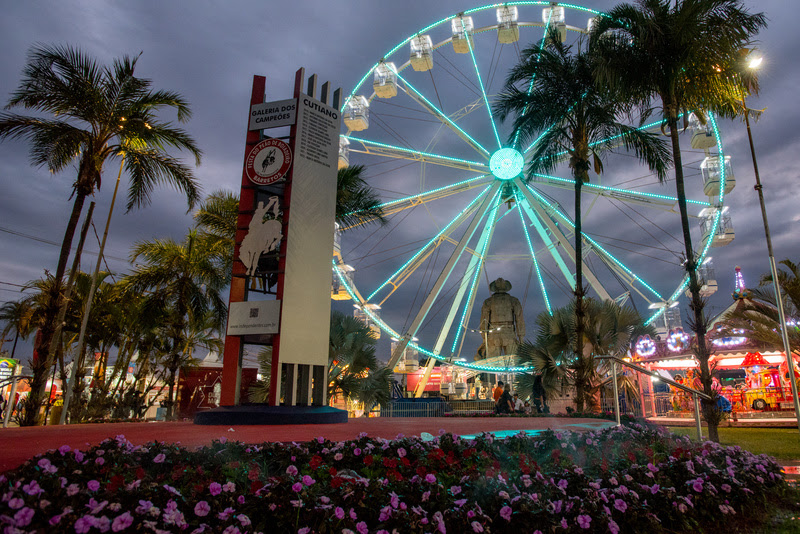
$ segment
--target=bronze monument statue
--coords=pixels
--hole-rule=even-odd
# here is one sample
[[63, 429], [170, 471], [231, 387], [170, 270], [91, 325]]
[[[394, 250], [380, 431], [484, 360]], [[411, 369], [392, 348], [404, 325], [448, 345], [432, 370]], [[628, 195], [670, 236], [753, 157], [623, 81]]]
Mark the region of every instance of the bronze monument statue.
[[522, 305], [518, 299], [508, 294], [512, 286], [510, 282], [501, 278], [499, 278], [488, 285], [493, 295], [484, 301], [481, 310], [480, 329], [484, 337], [484, 344], [479, 348], [476, 360], [516, 354], [518, 344], [523, 341], [525, 334], [525, 326]]

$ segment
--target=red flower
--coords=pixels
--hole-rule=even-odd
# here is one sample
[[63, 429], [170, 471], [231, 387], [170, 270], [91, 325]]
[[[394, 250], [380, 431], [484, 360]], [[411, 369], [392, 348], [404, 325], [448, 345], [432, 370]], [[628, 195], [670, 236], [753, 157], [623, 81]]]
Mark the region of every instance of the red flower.
[[107, 487], [108, 491], [113, 492], [117, 490], [124, 482], [124, 479], [122, 475], [117, 474], [111, 478]]
[[384, 457], [383, 462], [384, 467], [390, 468], [391, 469], [395, 469], [397, 466], [397, 462], [395, 459], [385, 458]]
[[316, 469], [323, 463], [323, 459], [318, 455], [314, 455], [311, 459], [309, 464], [312, 469]]
[[334, 467], [330, 467], [329, 472], [329, 473], [331, 476], [335, 476], [337, 473], [337, 469]]
[[373, 464], [374, 459], [372, 455], [369, 455], [365, 456], [363, 461], [365, 465], [369, 466]]

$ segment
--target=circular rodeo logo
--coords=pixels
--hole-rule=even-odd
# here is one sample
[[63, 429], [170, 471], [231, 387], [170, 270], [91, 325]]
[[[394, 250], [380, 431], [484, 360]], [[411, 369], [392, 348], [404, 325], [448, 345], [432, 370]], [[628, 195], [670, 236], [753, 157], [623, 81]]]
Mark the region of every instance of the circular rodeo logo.
[[290, 147], [284, 141], [277, 139], [268, 139], [260, 142], [251, 149], [246, 160], [245, 171], [249, 180], [258, 185], [268, 185], [282, 178], [288, 171], [292, 162], [292, 155]]

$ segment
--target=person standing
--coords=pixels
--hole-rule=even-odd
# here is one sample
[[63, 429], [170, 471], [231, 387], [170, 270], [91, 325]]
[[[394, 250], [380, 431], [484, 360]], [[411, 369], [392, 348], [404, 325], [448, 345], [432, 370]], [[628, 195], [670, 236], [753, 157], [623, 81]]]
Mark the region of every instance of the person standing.
[[498, 381], [497, 385], [493, 390], [493, 400], [497, 403], [502, 395], [503, 391], [503, 387], [504, 383], [502, 381]]

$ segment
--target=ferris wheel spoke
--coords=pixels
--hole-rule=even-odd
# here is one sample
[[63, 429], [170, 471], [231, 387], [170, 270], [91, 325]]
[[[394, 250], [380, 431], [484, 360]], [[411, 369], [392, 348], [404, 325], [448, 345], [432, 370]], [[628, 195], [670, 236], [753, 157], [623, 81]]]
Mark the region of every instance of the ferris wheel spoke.
[[503, 148], [499, 135], [496, 124], [494, 120], [486, 91], [480, 72], [472, 44], [472, 34], [466, 35], [467, 33], [463, 25], [463, 19], [462, 22], [462, 29], [465, 33], [470, 55], [475, 71], [477, 80], [478, 80], [481, 93], [489, 118], [490, 123], [499, 149]]
[[486, 196], [490, 188], [487, 187], [471, 202], [401, 267], [369, 295], [366, 300], [370, 301], [384, 288], [389, 285], [392, 287], [390, 292], [381, 302], [382, 305], [390, 295], [401, 286], [404, 281], [414, 272], [441, 243], [449, 239], [449, 234], [462, 224], [477, 208], [477, 201]]
[[[660, 300], [664, 300], [660, 293], [642, 279], [593, 239], [584, 232], [582, 237], [586, 246], [594, 250], [602, 261], [618, 274], [632, 286], [638, 283]], [[537, 202], [534, 209], [542, 210], [541, 205], [545, 207], [548, 213], [557, 219], [568, 228], [574, 229], [574, 224], [570, 218], [557, 207], [550, 202], [536, 190], [520, 181], [520, 189], [525, 196], [530, 195], [529, 201]], [[564, 246], [574, 261], [574, 248]], [[544, 222], [553, 224], [550, 218], [545, 215]], [[556, 231], [560, 233], [553, 223], [554, 228], [550, 228], [551, 232]], [[587, 277], [591, 282], [591, 278]]]
[[[559, 251], [559, 247], [560, 243], [552, 238], [545, 226], [536, 214], [534, 210], [535, 204], [531, 204], [529, 200], [525, 197], [524, 191], [520, 190], [523, 195], [520, 204], [523, 210], [527, 215], [545, 245], [545, 249], [549, 252], [570, 287], [575, 287], [575, 277]], [[564, 240], [566, 244], [565, 251], [573, 250], [571, 258], [574, 262], [575, 254], [572, 245], [565, 237]]]
[[[553, 314], [549, 298], [543, 279], [536, 254], [529, 234], [528, 227], [523, 215], [523, 209], [519, 209], [517, 210], [520, 220], [533, 264], [536, 271], [538, 280], [542, 294], [548, 313], [552, 316]], [[514, 192], [515, 200], [518, 207], [521, 203], [517, 189]]]
[[393, 368], [414, 336], [433, 305], [443, 286], [452, 273], [453, 269], [463, 253], [468, 243], [472, 238], [480, 221], [491, 207], [496, 203], [502, 185], [499, 181], [495, 181], [489, 190], [469, 225], [427, 296], [407, 330], [400, 339], [392, 353], [388, 364], [388, 368]]
[[[378, 207], [382, 209], [384, 216], [390, 216], [426, 203], [446, 198], [453, 195], [471, 190], [478, 187], [485, 186], [492, 177], [490, 174], [471, 178], [445, 186], [413, 195], [382, 203]], [[344, 231], [364, 224], [373, 220], [373, 218], [368, 218], [354, 225], [341, 227], [340, 230]], [[356, 215], [360, 212], [356, 211], [347, 215]]]
[[422, 152], [407, 148], [395, 146], [347, 135], [341, 137], [343, 137], [352, 143], [358, 143], [362, 146], [361, 150], [350, 147], [350, 152], [361, 153], [371, 155], [378, 155], [382, 156], [450, 167], [462, 170], [485, 174], [489, 172], [488, 165], [484, 162], [478, 162], [436, 154]]
[[[582, 187], [583, 192], [599, 196], [611, 198], [625, 202], [630, 202], [671, 211], [677, 206], [678, 199], [671, 196], [644, 192], [590, 183], [585, 183]], [[563, 178], [544, 174], [534, 173], [536, 183], [573, 191], [575, 183], [574, 179]], [[710, 202], [687, 199], [687, 203], [703, 208], [711, 206]]]
[[[456, 354], [456, 347], [460, 336], [466, 327], [467, 318], [471, 316], [476, 294], [475, 290], [486, 259], [486, 253], [491, 242], [498, 219], [498, 211], [500, 204], [499, 202], [493, 207], [478, 243], [477, 248], [479, 255], [474, 255], [470, 257], [469, 263], [459, 288], [459, 292], [451, 310], [451, 315], [456, 311], [468, 286], [469, 294], [460, 319], [456, 327], [456, 331], [451, 348], [451, 354]], [[471, 282], [466, 286], [465, 281], [471, 273]], [[452, 320], [448, 314], [448, 319], [452, 325]]]
[[410, 97], [426, 110], [432, 114], [448, 127], [478, 153], [487, 158], [490, 156], [490, 152], [446, 115], [407, 80], [398, 73], [397, 74], [398, 79], [404, 83], [405, 87], [401, 86]]
[[[542, 207], [541, 203], [536, 201], [533, 197], [537, 194], [534, 190], [523, 184], [519, 178], [515, 178], [516, 185], [525, 198], [527, 203], [532, 207], [535, 214], [566, 253], [572, 262], [576, 262], [576, 252], [570, 239], [565, 236], [551, 218]], [[581, 272], [589, 283], [589, 284], [602, 299], [607, 300], [611, 298], [609, 294], [592, 271], [585, 264]], [[572, 275], [566, 279], [570, 282], [570, 286], [574, 288], [575, 284], [575, 280]], [[568, 228], [574, 228], [572, 222], [564, 215], [564, 221], [569, 221]], [[554, 255], [556, 248], [550, 248], [551, 255]], [[559, 211], [554, 206], [554, 210]]]
[[483, 175], [458, 182], [453, 184], [395, 200], [389, 201], [380, 205], [383, 210], [384, 214], [389, 215], [429, 202], [441, 199], [485, 185], [489, 180], [493, 178], [491, 175]]
[[[551, 22], [553, 11], [551, 10], [544, 28], [543, 36], [539, 43], [541, 48], [545, 43]], [[515, 131], [512, 147], [519, 150], [519, 143], [520, 129]], [[527, 95], [530, 95], [533, 89], [535, 81], [535, 72], [529, 84], [527, 91]], [[526, 153], [538, 142], [538, 139], [523, 152]], [[541, 49], [537, 55], [536, 63], [538, 65], [541, 55]], [[523, 116], [527, 111], [528, 107], [526, 106], [523, 111]]]

